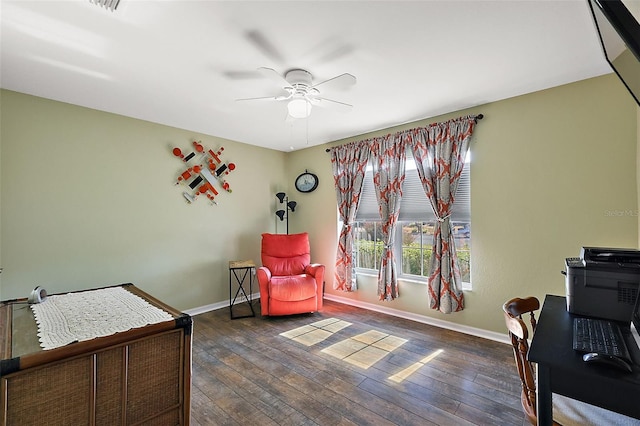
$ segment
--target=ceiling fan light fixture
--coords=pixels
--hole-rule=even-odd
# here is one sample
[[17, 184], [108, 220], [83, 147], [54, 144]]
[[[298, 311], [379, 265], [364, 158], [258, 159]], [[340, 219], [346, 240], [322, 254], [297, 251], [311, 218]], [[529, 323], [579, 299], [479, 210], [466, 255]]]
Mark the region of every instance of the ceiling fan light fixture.
[[306, 99], [300, 98], [290, 100], [287, 106], [289, 115], [294, 118], [306, 118], [310, 116], [312, 106], [310, 102], [309, 103]]

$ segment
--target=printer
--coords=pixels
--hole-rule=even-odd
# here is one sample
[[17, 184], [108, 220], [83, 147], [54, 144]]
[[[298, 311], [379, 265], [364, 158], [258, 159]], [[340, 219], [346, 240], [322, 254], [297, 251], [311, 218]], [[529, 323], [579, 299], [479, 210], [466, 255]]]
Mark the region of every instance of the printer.
[[566, 258], [565, 263], [566, 271], [562, 271], [565, 276], [567, 309], [569, 313], [618, 321], [630, 322], [633, 314], [633, 310], [640, 286], [640, 250], [616, 248], [582, 247], [579, 258]]

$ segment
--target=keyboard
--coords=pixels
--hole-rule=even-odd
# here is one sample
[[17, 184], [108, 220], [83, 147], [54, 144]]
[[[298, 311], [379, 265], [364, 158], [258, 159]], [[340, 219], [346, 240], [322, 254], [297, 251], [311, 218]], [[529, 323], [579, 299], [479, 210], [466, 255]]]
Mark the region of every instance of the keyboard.
[[606, 320], [590, 318], [574, 318], [573, 343], [573, 349], [582, 352], [593, 352], [622, 358], [631, 364], [631, 358], [620, 328], [616, 323]]

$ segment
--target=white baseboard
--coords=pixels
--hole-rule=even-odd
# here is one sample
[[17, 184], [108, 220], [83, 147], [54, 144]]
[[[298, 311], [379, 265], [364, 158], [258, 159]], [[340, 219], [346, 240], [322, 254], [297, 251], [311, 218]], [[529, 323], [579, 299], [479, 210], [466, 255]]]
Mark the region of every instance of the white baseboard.
[[[366, 302], [356, 301], [351, 299], [338, 296], [325, 294], [324, 298], [332, 301], [398, 317], [463, 333], [502, 343], [511, 344], [506, 333], [499, 333], [459, 324], [430, 317], [390, 308], [384, 307]], [[229, 301], [224, 301], [183, 311], [192, 316], [204, 313], [211, 311], [229, 307]], [[261, 294], [255, 293], [251, 296], [253, 301], [259, 300]], [[236, 303], [241, 303], [247, 300], [243, 297], [236, 300]]]
[[[207, 312], [229, 307], [230, 303], [229, 299], [224, 301], [202, 306], [183, 311], [191, 316], [202, 314]], [[252, 300], [255, 301], [260, 299], [260, 293], [255, 293], [251, 295]], [[239, 296], [235, 303], [241, 303], [246, 302], [246, 298], [243, 296]]]
[[498, 333], [482, 329], [459, 324], [430, 317], [385, 307], [365, 302], [355, 301], [351, 299], [338, 296], [325, 294], [324, 299], [331, 300], [337, 302], [398, 317], [455, 331], [502, 343], [511, 344], [506, 333]]

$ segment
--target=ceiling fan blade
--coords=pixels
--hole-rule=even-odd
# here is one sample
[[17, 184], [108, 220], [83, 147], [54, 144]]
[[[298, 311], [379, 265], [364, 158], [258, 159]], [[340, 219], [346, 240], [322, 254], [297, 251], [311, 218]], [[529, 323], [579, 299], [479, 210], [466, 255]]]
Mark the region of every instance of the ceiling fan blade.
[[308, 57], [310, 63], [317, 64], [325, 64], [329, 62], [338, 60], [353, 53], [356, 50], [354, 46], [335, 36], [331, 36], [312, 47], [305, 55], [305, 58]]
[[285, 62], [283, 57], [278, 50], [267, 38], [263, 33], [257, 30], [250, 30], [245, 33], [246, 38], [250, 41], [266, 56], [272, 60], [281, 63]]
[[319, 57], [319, 63], [324, 63], [337, 60], [342, 57], [351, 54], [355, 50], [353, 46], [348, 44], [344, 44], [324, 53], [323, 55]]
[[262, 74], [257, 71], [243, 71], [224, 71], [223, 74], [226, 77], [233, 80], [242, 80], [257, 79], [262, 77]]
[[351, 111], [353, 105], [338, 101], [321, 97], [310, 97], [310, 102], [315, 106], [320, 106], [318, 107], [333, 109], [337, 111], [346, 112]]
[[317, 88], [322, 85], [323, 90], [328, 88], [335, 89], [345, 89], [352, 86], [356, 84], [356, 77], [348, 73], [345, 73], [337, 76], [314, 85], [313, 88]]
[[257, 69], [261, 75], [272, 80], [281, 87], [291, 87], [291, 84], [279, 73], [271, 68], [265, 67], [261, 67]]
[[288, 93], [286, 95], [282, 95], [272, 96], [262, 97], [246, 98], [236, 99], [236, 101], [264, 101], [269, 100], [276, 101], [280, 101], [289, 99], [292, 95]]

